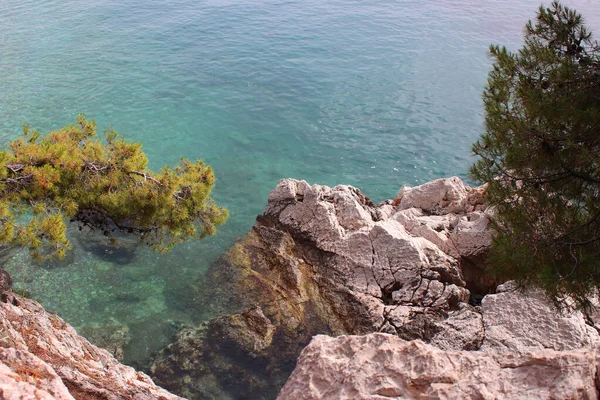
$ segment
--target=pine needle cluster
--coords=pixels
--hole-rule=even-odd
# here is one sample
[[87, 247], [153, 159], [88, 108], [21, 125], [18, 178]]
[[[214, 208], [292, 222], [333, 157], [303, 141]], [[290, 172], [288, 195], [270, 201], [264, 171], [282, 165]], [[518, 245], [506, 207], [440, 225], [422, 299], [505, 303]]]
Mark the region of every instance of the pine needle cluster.
[[494, 62], [483, 97], [486, 115], [486, 133], [473, 145], [473, 152], [480, 157], [471, 169], [472, 178], [487, 184], [487, 197], [497, 212], [494, 223], [497, 233], [494, 238], [490, 263], [493, 271], [506, 278], [515, 279], [521, 284], [542, 287], [558, 306], [564, 306], [567, 298], [575, 300], [575, 307], [584, 308], [589, 307], [589, 297], [600, 285], [600, 48], [585, 25], [581, 15], [556, 1], [548, 8], [540, 7], [535, 24], [530, 21], [525, 28], [525, 44], [517, 53], [511, 53], [505, 47], [492, 46], [490, 51]]
[[157, 251], [164, 252], [179, 242], [214, 234], [217, 226], [224, 223], [228, 216], [227, 210], [215, 204], [209, 195], [216, 180], [212, 169], [201, 161], [192, 162], [183, 158], [176, 168], [166, 166], [157, 174], [147, 168], [148, 161], [140, 143], [127, 142], [113, 130], [106, 130], [104, 141], [97, 137], [96, 124], [80, 114], [75, 124], [44, 135], [24, 125], [23, 136], [11, 142], [8, 149], [0, 152], [0, 243], [28, 247], [34, 257], [41, 258], [54, 256], [63, 257], [70, 246], [66, 233], [66, 219], [112, 238], [116, 232], [132, 234]]
[[516, 280], [521, 284], [541, 287], [560, 307], [567, 298], [574, 299], [576, 307], [585, 308], [589, 306], [588, 298], [600, 285], [600, 47], [584, 24], [582, 15], [554, 1], [549, 8], [540, 7], [535, 24], [531, 21], [525, 26], [525, 45], [514, 54], [503, 47], [492, 46], [490, 51], [494, 62], [483, 97], [486, 115], [486, 131], [473, 146], [473, 152], [480, 157], [470, 170], [473, 178], [487, 185], [487, 197], [496, 212], [494, 223], [497, 232], [493, 242], [490, 266], [500, 276]]

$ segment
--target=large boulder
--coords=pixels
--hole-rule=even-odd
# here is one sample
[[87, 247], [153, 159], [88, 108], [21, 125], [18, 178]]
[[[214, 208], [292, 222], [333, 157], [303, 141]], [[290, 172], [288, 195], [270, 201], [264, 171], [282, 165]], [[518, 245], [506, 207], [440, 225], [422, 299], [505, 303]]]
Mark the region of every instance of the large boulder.
[[295, 370], [278, 396], [278, 400], [312, 400], [331, 399], [380, 400], [392, 398], [407, 399], [515, 399], [597, 399], [598, 391], [596, 379], [599, 363], [598, 351], [582, 350], [565, 351], [539, 350], [521, 353], [504, 352], [496, 353], [476, 351], [452, 351], [442, 350], [418, 340], [409, 342], [392, 335], [376, 333], [362, 336], [344, 336], [333, 338], [321, 335], [316, 337], [302, 352]]
[[91, 344], [58, 316], [48, 312], [37, 302], [24, 298], [9, 291], [5, 291], [0, 302], [0, 397], [7, 400], [29, 398], [52, 399], [102, 399], [113, 400], [126, 399], [145, 400], [158, 399], [167, 400], [180, 398], [155, 385], [147, 375], [121, 364], [108, 352]]
[[258, 306], [245, 310], [239, 314], [221, 316], [197, 327], [183, 329], [177, 333], [175, 341], [169, 345], [159, 354], [152, 367], [151, 374], [167, 388], [173, 388], [184, 397], [192, 399], [225, 399], [232, 398], [273, 399], [283, 382], [274, 385], [268, 371], [277, 365], [277, 354], [271, 353], [276, 349], [271, 347], [275, 327]]

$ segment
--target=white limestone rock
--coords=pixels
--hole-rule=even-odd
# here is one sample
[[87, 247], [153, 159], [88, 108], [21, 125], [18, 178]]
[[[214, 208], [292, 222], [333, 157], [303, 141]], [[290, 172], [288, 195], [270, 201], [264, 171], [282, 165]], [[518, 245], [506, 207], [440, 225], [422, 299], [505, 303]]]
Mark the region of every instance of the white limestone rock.
[[444, 351], [418, 340], [409, 342], [392, 335], [376, 333], [363, 336], [342, 336], [335, 338], [319, 335], [304, 349], [292, 374], [278, 396], [278, 400], [324, 400], [331, 399], [382, 400], [391, 398], [404, 399], [490, 399], [516, 400], [529, 399], [597, 399], [596, 374], [598, 367], [597, 351], [583, 350], [558, 352], [551, 350], [540, 350], [520, 354], [461, 351]]
[[399, 204], [401, 210], [412, 208], [418, 208], [426, 211], [432, 214], [446, 214], [452, 212], [464, 212], [467, 205], [468, 189], [459, 177], [452, 177], [450, 178], [444, 178], [435, 180], [416, 187], [411, 187], [403, 186], [397, 194], [396, 199]]
[[488, 251], [491, 241], [491, 230], [489, 226], [489, 215], [483, 211], [477, 211], [459, 214], [450, 213], [442, 215], [427, 215], [422, 209], [414, 208], [400, 210], [392, 215], [391, 219], [399, 222], [412, 235], [424, 238], [433, 243], [441, 250], [447, 254], [457, 259], [476, 259]]
[[410, 234], [401, 223], [392, 218], [376, 220], [383, 214], [359, 191], [351, 186], [340, 185], [333, 188], [317, 185], [308, 186], [307, 182], [283, 179], [269, 196], [269, 202], [264, 211], [264, 215], [276, 219], [281, 228], [312, 241], [319, 250], [330, 252], [338, 256], [338, 261], [328, 267], [337, 269], [337, 275], [349, 278], [344, 283], [350, 290], [378, 298], [382, 301], [391, 301], [395, 304], [444, 306], [450, 301], [456, 303], [467, 301], [469, 296], [456, 259], [440, 250], [437, 245], [426, 238]]
[[514, 284], [509, 283], [499, 286], [500, 293], [484, 296], [481, 307], [485, 329], [485, 339], [482, 346], [482, 350], [491, 351], [503, 351], [520, 352], [535, 349], [569, 350], [592, 347], [600, 344], [600, 337], [597, 331], [587, 323], [583, 314], [579, 311], [560, 314], [541, 292], [534, 290], [530, 290], [525, 293], [515, 290]]

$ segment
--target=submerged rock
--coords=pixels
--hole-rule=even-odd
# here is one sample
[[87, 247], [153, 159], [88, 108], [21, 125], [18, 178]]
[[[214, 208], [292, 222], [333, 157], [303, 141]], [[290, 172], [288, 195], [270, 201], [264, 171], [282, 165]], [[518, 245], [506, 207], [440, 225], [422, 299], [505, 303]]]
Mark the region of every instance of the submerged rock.
[[520, 353], [506, 352], [456, 351], [442, 350], [418, 340], [407, 342], [395, 336], [375, 333], [363, 336], [343, 336], [336, 338], [319, 335], [304, 350], [298, 361], [298, 365], [278, 396], [278, 400], [300, 400], [341, 399], [370, 400], [395, 398], [406, 399], [544, 399], [597, 399], [596, 379], [600, 358], [597, 351], [583, 350], [565, 351], [539, 350]]
[[106, 350], [120, 362], [124, 362], [125, 352], [125, 348], [130, 341], [129, 328], [124, 324], [119, 323], [116, 321], [109, 321], [111, 322], [100, 324], [97, 323], [89, 324], [77, 329], [81, 335], [82, 335], [92, 343]]
[[273, 338], [275, 328], [259, 307], [255, 307], [246, 310], [240, 314], [223, 316], [214, 319], [195, 328], [186, 328], [177, 333], [175, 342], [166, 347], [158, 356], [150, 373], [166, 387], [175, 390], [183, 396], [190, 399], [236, 399], [240, 398], [267, 399], [274, 398], [283, 382], [274, 386], [269, 371], [278, 355], [272, 353], [270, 348]]
[[10, 400], [28, 398], [52, 399], [134, 399], [138, 400], [163, 399], [181, 399], [156, 385], [147, 375], [121, 364], [106, 351], [91, 344], [58, 316], [48, 312], [36, 302], [22, 297], [11, 292], [5, 292], [0, 307], [0, 391], [2, 399]]

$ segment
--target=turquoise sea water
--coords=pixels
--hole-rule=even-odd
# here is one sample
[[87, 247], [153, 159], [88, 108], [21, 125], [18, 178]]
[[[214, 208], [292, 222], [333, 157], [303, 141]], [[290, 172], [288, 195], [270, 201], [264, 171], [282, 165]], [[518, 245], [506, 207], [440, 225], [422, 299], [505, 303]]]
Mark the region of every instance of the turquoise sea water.
[[[266, 203], [267, 195], [281, 177], [295, 177], [326, 185], [353, 184], [376, 201], [393, 197], [402, 184], [415, 185], [442, 176], [458, 175], [464, 178], [471, 163], [470, 146], [484, 128], [480, 96], [490, 64], [487, 54], [489, 43], [501, 43], [515, 50], [520, 44], [523, 24], [535, 14], [539, 0], [446, 0], [366, 1], [352, 0], [256, 1], [127, 0], [62, 1], [0, 0], [0, 141], [2, 145], [18, 135], [24, 121], [43, 132], [73, 122], [79, 111], [96, 120], [100, 127], [111, 126], [128, 139], [143, 142], [153, 168], [178, 161], [180, 156], [203, 159], [214, 167], [218, 180], [213, 196], [231, 211], [231, 219], [215, 238], [183, 245], [161, 257], [143, 248], [116, 250], [94, 242], [94, 237], [72, 235], [75, 248], [65, 262], [43, 266], [32, 264], [24, 253], [14, 252], [3, 264], [13, 274], [18, 286], [77, 327], [110, 321], [126, 325], [132, 338], [125, 357], [130, 364], [142, 361], [159, 348], [178, 325], [190, 321], [195, 313], [180, 294], [186, 283], [199, 279], [212, 261], [250, 228]], [[573, 0], [566, 3], [584, 14], [593, 31], [600, 33], [600, 12], [594, 0]]]

